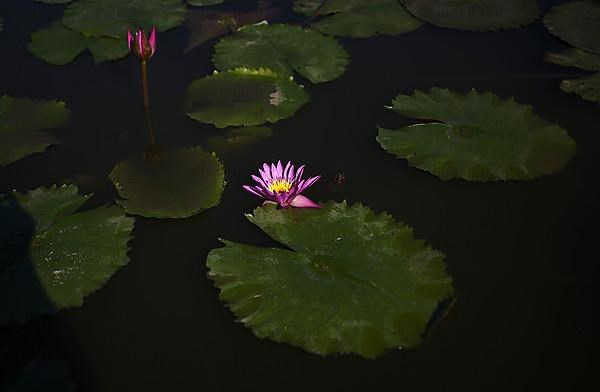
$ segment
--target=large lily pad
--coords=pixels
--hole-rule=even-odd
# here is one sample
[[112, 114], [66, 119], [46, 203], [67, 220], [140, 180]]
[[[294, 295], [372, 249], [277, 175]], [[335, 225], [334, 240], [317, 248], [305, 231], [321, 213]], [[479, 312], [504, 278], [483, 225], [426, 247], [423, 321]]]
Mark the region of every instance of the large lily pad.
[[113, 169], [109, 176], [122, 199], [117, 201], [128, 213], [153, 218], [187, 218], [218, 204], [224, 188], [224, 170], [221, 163], [214, 153], [208, 153], [197, 147], [162, 152], [148, 159], [134, 159], [118, 163]]
[[536, 0], [400, 0], [410, 12], [418, 18], [434, 25], [442, 27], [474, 31], [491, 31], [515, 28], [529, 24], [536, 20], [539, 14], [539, 8]]
[[100, 208], [75, 213], [90, 196], [80, 196], [75, 185], [61, 187], [39, 188], [24, 195], [18, 193], [0, 198], [0, 211], [2, 230], [0, 241], [3, 256], [0, 265], [0, 324], [26, 321], [37, 315], [51, 313], [61, 309], [82, 305], [84, 297], [100, 288], [118, 269], [129, 262], [127, 244], [131, 237], [134, 220], [126, 217], [119, 207]]
[[373, 36], [377, 34], [396, 35], [413, 31], [421, 26], [422, 22], [414, 17], [396, 0], [330, 0], [325, 2], [319, 11], [320, 16], [327, 16], [310, 25], [311, 27], [329, 35], [363, 38]]
[[272, 123], [291, 116], [304, 105], [308, 102], [309, 98], [303, 87], [295, 83], [291, 77], [285, 77], [266, 69], [252, 69], [241, 68], [223, 72], [217, 72], [210, 76], [194, 81], [188, 89], [188, 116], [195, 120], [213, 124], [218, 127], [259, 125], [268, 122]]
[[561, 170], [573, 155], [575, 151], [575, 143], [561, 127], [547, 122], [533, 113], [531, 106], [517, 104], [513, 99], [503, 100], [491, 93], [479, 93], [474, 90], [464, 95], [444, 89], [434, 88], [428, 93], [416, 91], [413, 96], [399, 95], [394, 101], [391, 109], [398, 113], [415, 119], [434, 120], [435, 122], [416, 124], [397, 130], [379, 129], [378, 141], [384, 149], [400, 158], [408, 159], [410, 164], [444, 179], [461, 178], [472, 181], [489, 181], [514, 179], [525, 180]]
[[344, 73], [349, 60], [347, 52], [334, 38], [326, 36], [315, 30], [289, 25], [260, 23], [242, 27], [233, 35], [224, 38], [215, 45], [215, 54], [213, 60], [216, 68], [220, 70], [234, 69], [238, 67], [257, 68], [267, 68], [283, 76], [292, 76], [294, 70], [314, 83], [326, 82], [337, 78]]
[[141, 28], [148, 30], [155, 26], [158, 31], [165, 31], [182, 24], [185, 18], [186, 6], [179, 0], [79, 0], [69, 5], [62, 20], [65, 26], [82, 33], [86, 36], [124, 38], [126, 31]]
[[107, 37], [86, 37], [81, 33], [66, 27], [60, 22], [55, 22], [48, 27], [32, 33], [28, 49], [39, 58], [53, 65], [63, 65], [71, 62], [87, 49], [89, 49], [96, 64], [110, 60], [116, 60], [127, 56], [129, 52], [126, 41], [122, 39]]
[[44, 151], [49, 145], [58, 143], [55, 137], [42, 131], [63, 125], [69, 117], [70, 111], [65, 107], [65, 103], [60, 101], [50, 101], [12, 98], [8, 96], [1, 96], [0, 101], [0, 166], [6, 165], [31, 154]]
[[236, 316], [259, 337], [292, 344], [315, 354], [354, 353], [371, 358], [378, 356], [386, 349], [413, 347], [421, 342], [425, 328], [439, 302], [453, 292], [451, 279], [445, 272], [444, 255], [413, 237], [412, 228], [394, 221], [388, 214], [375, 215], [369, 208], [359, 205], [349, 206], [345, 203], [328, 202], [319, 209], [278, 209], [271, 205], [258, 208], [248, 218], [273, 238], [291, 249], [256, 247], [223, 240], [226, 246], [209, 252], [207, 263], [209, 275], [221, 290], [220, 298], [225, 301]]
[[573, 1], [553, 7], [544, 17], [544, 23], [550, 32], [563, 40], [576, 47], [593, 53], [600, 54], [600, 3], [592, 1]]
[[562, 81], [561, 85], [561, 89], [568, 93], [574, 93], [580, 96], [584, 99], [595, 102], [600, 102], [600, 55], [590, 53], [577, 49], [573, 48], [561, 53], [551, 53], [546, 56], [547, 61], [555, 63], [560, 65], [576, 67], [586, 71], [594, 71], [597, 72], [587, 77]]

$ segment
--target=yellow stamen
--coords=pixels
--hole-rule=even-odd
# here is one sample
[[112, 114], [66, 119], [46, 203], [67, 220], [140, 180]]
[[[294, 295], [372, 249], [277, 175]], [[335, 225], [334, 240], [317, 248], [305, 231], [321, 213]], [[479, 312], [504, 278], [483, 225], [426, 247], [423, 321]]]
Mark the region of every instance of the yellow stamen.
[[268, 185], [268, 189], [272, 192], [281, 193], [285, 193], [290, 191], [292, 187], [292, 183], [289, 181], [285, 179], [276, 179]]

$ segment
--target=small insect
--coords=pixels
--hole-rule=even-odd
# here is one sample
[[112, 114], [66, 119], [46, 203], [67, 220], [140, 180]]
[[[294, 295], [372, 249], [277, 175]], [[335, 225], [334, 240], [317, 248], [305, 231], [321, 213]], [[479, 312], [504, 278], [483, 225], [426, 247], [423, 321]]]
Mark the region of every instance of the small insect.
[[346, 179], [345, 173], [341, 172], [337, 174], [336, 174], [333, 179], [334, 183], [341, 186], [342, 185], [343, 185]]

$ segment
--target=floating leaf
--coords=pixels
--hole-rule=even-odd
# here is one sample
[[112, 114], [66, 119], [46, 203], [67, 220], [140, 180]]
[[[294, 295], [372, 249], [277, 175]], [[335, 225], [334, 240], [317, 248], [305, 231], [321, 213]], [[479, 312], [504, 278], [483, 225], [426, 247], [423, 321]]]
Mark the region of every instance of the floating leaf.
[[413, 96], [399, 95], [394, 101], [391, 109], [410, 118], [441, 121], [413, 125], [397, 130], [379, 129], [378, 141], [384, 149], [400, 158], [408, 159], [410, 164], [444, 179], [461, 178], [472, 181], [487, 181], [517, 179], [530, 179], [561, 170], [575, 153], [575, 143], [561, 127], [547, 122], [533, 113], [531, 107], [518, 104], [512, 99], [503, 100], [490, 93], [479, 94], [474, 90], [464, 96], [445, 89], [434, 88], [428, 93], [416, 91]]
[[553, 7], [544, 17], [544, 23], [550, 32], [563, 40], [576, 47], [593, 53], [600, 54], [600, 3], [591, 1], [572, 1]]
[[589, 101], [600, 102], [600, 56], [577, 49], [573, 48], [561, 53], [551, 53], [546, 56], [546, 60], [564, 66], [572, 66], [587, 71], [598, 71], [590, 76], [578, 79], [568, 80], [561, 81], [561, 89], [568, 93], [574, 93]]
[[348, 55], [341, 45], [333, 38], [324, 35], [314, 30], [289, 25], [261, 23], [240, 28], [234, 35], [226, 37], [217, 43], [213, 60], [217, 69], [222, 70], [234, 69], [238, 67], [259, 68], [266, 68], [284, 76], [291, 76], [294, 70], [314, 83], [326, 82], [337, 78], [343, 74], [348, 63]]
[[187, 218], [218, 204], [224, 188], [224, 168], [214, 153], [208, 153], [197, 147], [162, 152], [159, 156], [152, 159], [136, 159], [120, 162], [113, 169], [109, 176], [122, 199], [117, 201], [128, 213], [153, 218]]
[[120, 207], [101, 208], [75, 213], [90, 196], [80, 196], [75, 185], [61, 187], [39, 188], [24, 195], [15, 192], [12, 196], [0, 197], [0, 221], [3, 227], [0, 239], [3, 256], [0, 266], [0, 324], [26, 321], [37, 315], [51, 313], [65, 308], [82, 305], [84, 297], [100, 288], [120, 267], [128, 263], [127, 244], [131, 237], [134, 220], [126, 217]]
[[155, 26], [158, 31], [166, 31], [183, 23], [185, 17], [186, 7], [180, 0], [129, 0], [125, 2], [121, 0], [78, 0], [68, 6], [62, 21], [67, 27], [80, 32], [86, 36], [99, 37], [125, 38], [126, 31], [141, 28], [148, 30]]
[[62, 101], [49, 101], [12, 98], [4, 95], [0, 100], [0, 166], [6, 165], [31, 154], [44, 151], [49, 145], [59, 143], [52, 135], [41, 131], [63, 125], [69, 117], [70, 112]]
[[188, 116], [195, 120], [213, 124], [218, 127], [259, 125], [268, 122], [272, 123], [291, 116], [309, 101], [308, 95], [303, 88], [297, 84], [291, 78], [284, 78], [270, 70], [260, 69], [256, 70], [241, 68], [218, 73], [195, 81], [188, 88]]
[[211, 151], [215, 151], [226, 154], [232, 151], [236, 151], [245, 146], [269, 137], [273, 134], [271, 128], [258, 126], [251, 126], [249, 127], [244, 127], [232, 129], [223, 135], [209, 138], [207, 143]]
[[96, 63], [123, 58], [129, 53], [125, 40], [108, 37], [86, 37], [82, 34], [74, 30], [66, 28], [61, 22], [55, 22], [47, 28], [32, 33], [31, 40], [28, 48], [33, 54], [47, 62], [54, 65], [63, 65], [71, 62], [87, 49], [91, 52]]
[[330, 15], [312, 24], [311, 27], [330, 35], [365, 38], [373, 36], [377, 34], [396, 35], [413, 31], [420, 27], [422, 23], [410, 14], [406, 10], [397, 0], [330, 0], [325, 2], [323, 7], [319, 11], [319, 15]]
[[273, 238], [291, 249], [257, 247], [226, 241], [225, 247], [213, 250], [209, 253], [207, 261], [210, 276], [221, 290], [220, 298], [225, 301], [236, 316], [259, 337], [292, 344], [316, 354], [355, 353], [373, 359], [386, 349], [412, 347], [420, 343], [426, 326], [440, 301], [453, 293], [451, 279], [445, 272], [444, 255], [413, 237], [412, 228], [394, 221], [388, 214], [375, 215], [369, 208], [359, 205], [349, 206], [345, 203], [328, 202], [319, 209], [277, 209], [271, 205], [258, 208], [247, 218]]
[[418, 18], [424, 21], [440, 27], [477, 31], [491, 31], [515, 28], [529, 24], [536, 20], [539, 14], [539, 7], [536, 0], [401, 0], [405, 7]]

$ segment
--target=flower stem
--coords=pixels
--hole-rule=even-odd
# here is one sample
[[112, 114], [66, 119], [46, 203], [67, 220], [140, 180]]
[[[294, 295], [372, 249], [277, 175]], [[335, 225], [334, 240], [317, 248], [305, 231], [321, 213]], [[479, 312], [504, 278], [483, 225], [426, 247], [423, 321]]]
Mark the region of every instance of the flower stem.
[[147, 61], [141, 61], [142, 86], [143, 91], [144, 107], [146, 123], [147, 128], [149, 135], [151, 145], [152, 144], [156, 144], [155, 142], [154, 133], [151, 121], [148, 88], [148, 82]]

